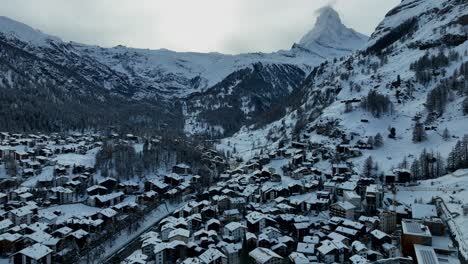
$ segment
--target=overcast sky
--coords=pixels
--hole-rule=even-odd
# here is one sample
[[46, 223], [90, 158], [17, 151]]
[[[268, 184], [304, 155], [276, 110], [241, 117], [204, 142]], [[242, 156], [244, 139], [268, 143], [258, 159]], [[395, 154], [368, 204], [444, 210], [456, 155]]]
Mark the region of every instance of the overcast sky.
[[331, 3], [340, 15], [345, 25], [365, 34], [370, 35], [389, 10], [398, 4], [401, 0], [340, 0], [331, 2], [327, 0], [0, 0], [0, 14], [22, 22], [49, 34], [57, 36], [67, 41], [71, 40], [88, 44], [94, 44], [106, 47], [116, 46], [120, 44], [131, 47], [156, 49], [166, 48], [178, 51], [190, 51], [235, 53], [261, 51], [267, 52], [290, 48], [294, 42], [298, 42], [303, 35], [313, 28], [316, 17], [315, 11], [325, 5]]

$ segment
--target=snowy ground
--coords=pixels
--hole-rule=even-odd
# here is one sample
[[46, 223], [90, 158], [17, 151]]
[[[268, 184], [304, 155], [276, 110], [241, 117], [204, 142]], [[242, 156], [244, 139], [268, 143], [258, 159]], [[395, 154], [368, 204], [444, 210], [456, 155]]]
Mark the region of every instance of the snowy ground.
[[459, 213], [460, 215], [453, 218], [453, 222], [456, 226], [455, 227], [459, 232], [460, 239], [465, 244], [460, 246], [465, 248], [465, 254], [468, 254], [468, 215], [463, 215], [462, 205], [468, 203], [468, 176], [456, 177], [450, 174], [434, 180], [421, 181], [420, 185], [411, 187], [398, 187], [397, 200], [408, 205], [414, 204], [416, 200], [420, 202], [426, 203], [430, 202], [432, 198], [437, 196], [442, 198], [450, 211], [453, 213]]
[[84, 155], [74, 153], [60, 154], [55, 158], [54, 159], [58, 164], [74, 166], [72, 165], [83, 165], [89, 167], [94, 167], [95, 163], [96, 155], [99, 150], [99, 148], [95, 148], [90, 150]]
[[38, 175], [32, 177], [22, 183], [21, 186], [28, 187], [35, 187], [38, 181], [41, 180], [49, 180], [53, 178], [53, 173], [54, 169], [52, 166], [48, 166], [43, 168], [41, 173]]

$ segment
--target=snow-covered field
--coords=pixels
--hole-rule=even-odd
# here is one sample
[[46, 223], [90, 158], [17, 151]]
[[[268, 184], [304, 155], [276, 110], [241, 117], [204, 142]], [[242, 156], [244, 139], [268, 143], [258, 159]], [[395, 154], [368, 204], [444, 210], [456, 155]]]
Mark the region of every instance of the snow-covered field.
[[85, 155], [74, 153], [61, 154], [57, 156], [57, 157], [53, 159], [59, 164], [64, 165], [71, 165], [69, 166], [78, 165], [83, 165], [89, 167], [94, 167], [95, 163], [96, 155], [99, 150], [99, 148], [96, 148], [89, 150]]

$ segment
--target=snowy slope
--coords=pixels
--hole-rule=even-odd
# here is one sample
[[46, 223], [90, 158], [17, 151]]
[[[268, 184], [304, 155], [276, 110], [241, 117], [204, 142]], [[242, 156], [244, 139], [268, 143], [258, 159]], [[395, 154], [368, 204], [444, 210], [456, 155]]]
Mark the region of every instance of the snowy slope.
[[[410, 161], [425, 148], [429, 151], [440, 152], [442, 156], [446, 157], [457, 140], [468, 132], [468, 118], [462, 111], [462, 103], [466, 96], [466, 83], [455, 89], [443, 114], [427, 125], [436, 129], [427, 131], [427, 140], [420, 143], [413, 143], [412, 134], [414, 123], [413, 118], [417, 115], [422, 116], [421, 121], [426, 121], [429, 114], [425, 106], [427, 96], [430, 91], [440, 84], [442, 79], [450, 77], [468, 60], [467, 52], [468, 46], [466, 39], [466, 17], [468, 13], [468, 3], [464, 1], [405, 1], [389, 12], [363, 49], [342, 61], [324, 63], [317, 67], [306, 80], [303, 87], [298, 90], [297, 97], [303, 98], [298, 104], [304, 113], [306, 124], [302, 129], [302, 135], [307, 135], [310, 141], [324, 143], [332, 149], [341, 142], [341, 138], [318, 135], [314, 129], [320, 124], [335, 121], [334, 128], [347, 136], [354, 135], [353, 145], [360, 139], [366, 142], [368, 137], [381, 133], [384, 138], [384, 147], [377, 149], [363, 151], [363, 156], [352, 161], [359, 166], [370, 155], [377, 161], [382, 172], [386, 172], [400, 163], [405, 155]], [[238, 152], [253, 154], [261, 148], [274, 149], [281, 139], [291, 138], [293, 130], [299, 119], [296, 104], [281, 120], [268, 125], [258, 131], [245, 127], [233, 137], [224, 139], [219, 148], [231, 150], [235, 144]], [[437, 55], [441, 49], [447, 57], [450, 52], [457, 52], [460, 57], [441, 70], [433, 73], [432, 80], [426, 84], [422, 84], [416, 80], [414, 71], [410, 69], [410, 65], [426, 54]], [[372, 90], [389, 97], [394, 106], [394, 111], [378, 118], [360, 107], [358, 103], [354, 103], [352, 111], [346, 112], [344, 100], [364, 98]], [[387, 138], [389, 127], [395, 127], [397, 136], [396, 140]], [[453, 137], [447, 141], [442, 138], [442, 132], [447, 127]], [[398, 88], [392, 85], [400, 75], [401, 84]], [[360, 122], [366, 118], [368, 123]]]
[[62, 41], [58, 38], [41, 32], [41, 31], [34, 29], [27, 25], [16, 21], [4, 16], [0, 16], [0, 30], [6, 37], [19, 39], [29, 43], [33, 45], [42, 46], [47, 45], [49, 41]]

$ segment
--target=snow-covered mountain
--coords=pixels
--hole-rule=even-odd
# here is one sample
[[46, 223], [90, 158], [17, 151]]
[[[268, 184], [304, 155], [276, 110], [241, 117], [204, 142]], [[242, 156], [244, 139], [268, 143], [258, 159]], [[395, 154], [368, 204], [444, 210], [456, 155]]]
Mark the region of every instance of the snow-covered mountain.
[[269, 64], [284, 64], [295, 65], [307, 73], [315, 66], [326, 59], [345, 55], [363, 46], [367, 37], [348, 28], [343, 25], [338, 14], [332, 8], [328, 7], [320, 10], [314, 29], [302, 39], [299, 45], [295, 44], [291, 49], [270, 53], [253, 53], [230, 55], [215, 53], [176, 52], [168, 50], [150, 50], [136, 49], [119, 46], [114, 48], [106, 49], [84, 45], [74, 44], [74, 47], [82, 51], [82, 53], [92, 57], [115, 70], [127, 75], [136, 82], [147, 85], [136, 94], [136, 98], [150, 97], [155, 93], [163, 94], [167, 98], [175, 97], [182, 98], [196, 92], [202, 92], [214, 86], [232, 73], [251, 66], [256, 63]]
[[[48, 86], [36, 92], [48, 94], [60, 92], [59, 101], [64, 105], [76, 95], [82, 96], [91, 105], [93, 101], [106, 102], [95, 109], [105, 108], [105, 103], [121, 108], [115, 101], [128, 105], [146, 103], [173, 113], [185, 114], [183, 118], [176, 118], [181, 123], [185, 123], [185, 131], [194, 128], [198, 133], [216, 129], [217, 120], [212, 119], [218, 115], [209, 112], [218, 111], [220, 105], [228, 106], [228, 113], [241, 113], [239, 118], [240, 122], [231, 129], [222, 126], [219, 131], [227, 130], [234, 132], [242, 125], [252, 123], [270, 107], [277, 105], [287, 96], [296, 89], [313, 67], [330, 58], [347, 54], [358, 47], [355, 37], [360, 35], [342, 25], [339, 17], [332, 9], [323, 9], [317, 20], [315, 33], [290, 49], [271, 53], [254, 53], [231, 55], [215, 53], [176, 52], [163, 49], [159, 50], [136, 49], [119, 46], [112, 48], [105, 48], [72, 42], [65, 42], [56, 37], [45, 34], [24, 24], [5, 17], [0, 17], [0, 86], [10, 88], [3, 91], [7, 97], [22, 90], [26, 85], [30, 89]], [[151, 123], [154, 118], [140, 112], [136, 117], [126, 110], [125, 119], [138, 120]], [[344, 49], [335, 42], [327, 46], [324, 42], [327, 38], [349, 48]], [[224, 94], [227, 88], [226, 84], [231, 85], [229, 94]], [[320, 46], [313, 47], [317, 43], [324, 44]], [[120, 114], [116, 113], [115, 118], [119, 119]], [[23, 96], [28, 97], [32, 93], [28, 93]], [[44, 96], [35, 99], [40, 101]], [[235, 85], [231, 84], [234, 77]], [[285, 107], [279, 107], [282, 112]]]
[[[357, 145], [359, 141], [365, 142], [379, 133], [384, 137], [384, 146], [370, 150], [364, 150], [363, 156], [352, 159], [359, 165], [369, 156], [373, 157], [383, 172], [387, 172], [391, 167], [395, 167], [406, 157], [409, 163], [425, 149], [446, 158], [454, 145], [468, 130], [468, 19], [468, 2], [461, 0], [404, 0], [401, 4], [389, 12], [362, 49], [341, 60], [329, 60], [315, 68], [293, 95], [298, 99], [289, 105], [290, 110], [280, 120], [258, 129], [251, 127], [244, 127], [232, 137], [224, 139], [219, 147], [232, 152], [235, 147], [239, 156], [256, 153], [262, 149], [276, 149], [285, 139], [300, 138], [307, 141], [323, 143], [333, 149], [343, 142], [350, 147]], [[415, 134], [426, 134], [426, 139], [419, 140]], [[444, 131], [447, 127], [450, 137], [444, 137]], [[390, 127], [395, 129], [394, 139], [391, 134]], [[416, 127], [422, 127], [423, 132], [417, 132]], [[417, 119], [422, 125], [417, 126]], [[343, 141], [346, 137], [349, 142]]]
[[4, 16], [0, 16], [0, 32], [4, 33], [5, 37], [17, 39], [21, 40], [37, 46], [47, 45], [49, 41], [62, 41], [58, 38], [41, 32], [41, 31], [34, 29], [27, 25]]
[[367, 41], [368, 37], [351, 29], [346, 27], [342, 22], [337, 12], [329, 6], [326, 6], [317, 11], [320, 14], [312, 30], [302, 37], [298, 45], [301, 47], [320, 54], [328, 54], [327, 58], [334, 57], [340, 57], [348, 54], [362, 47]]

